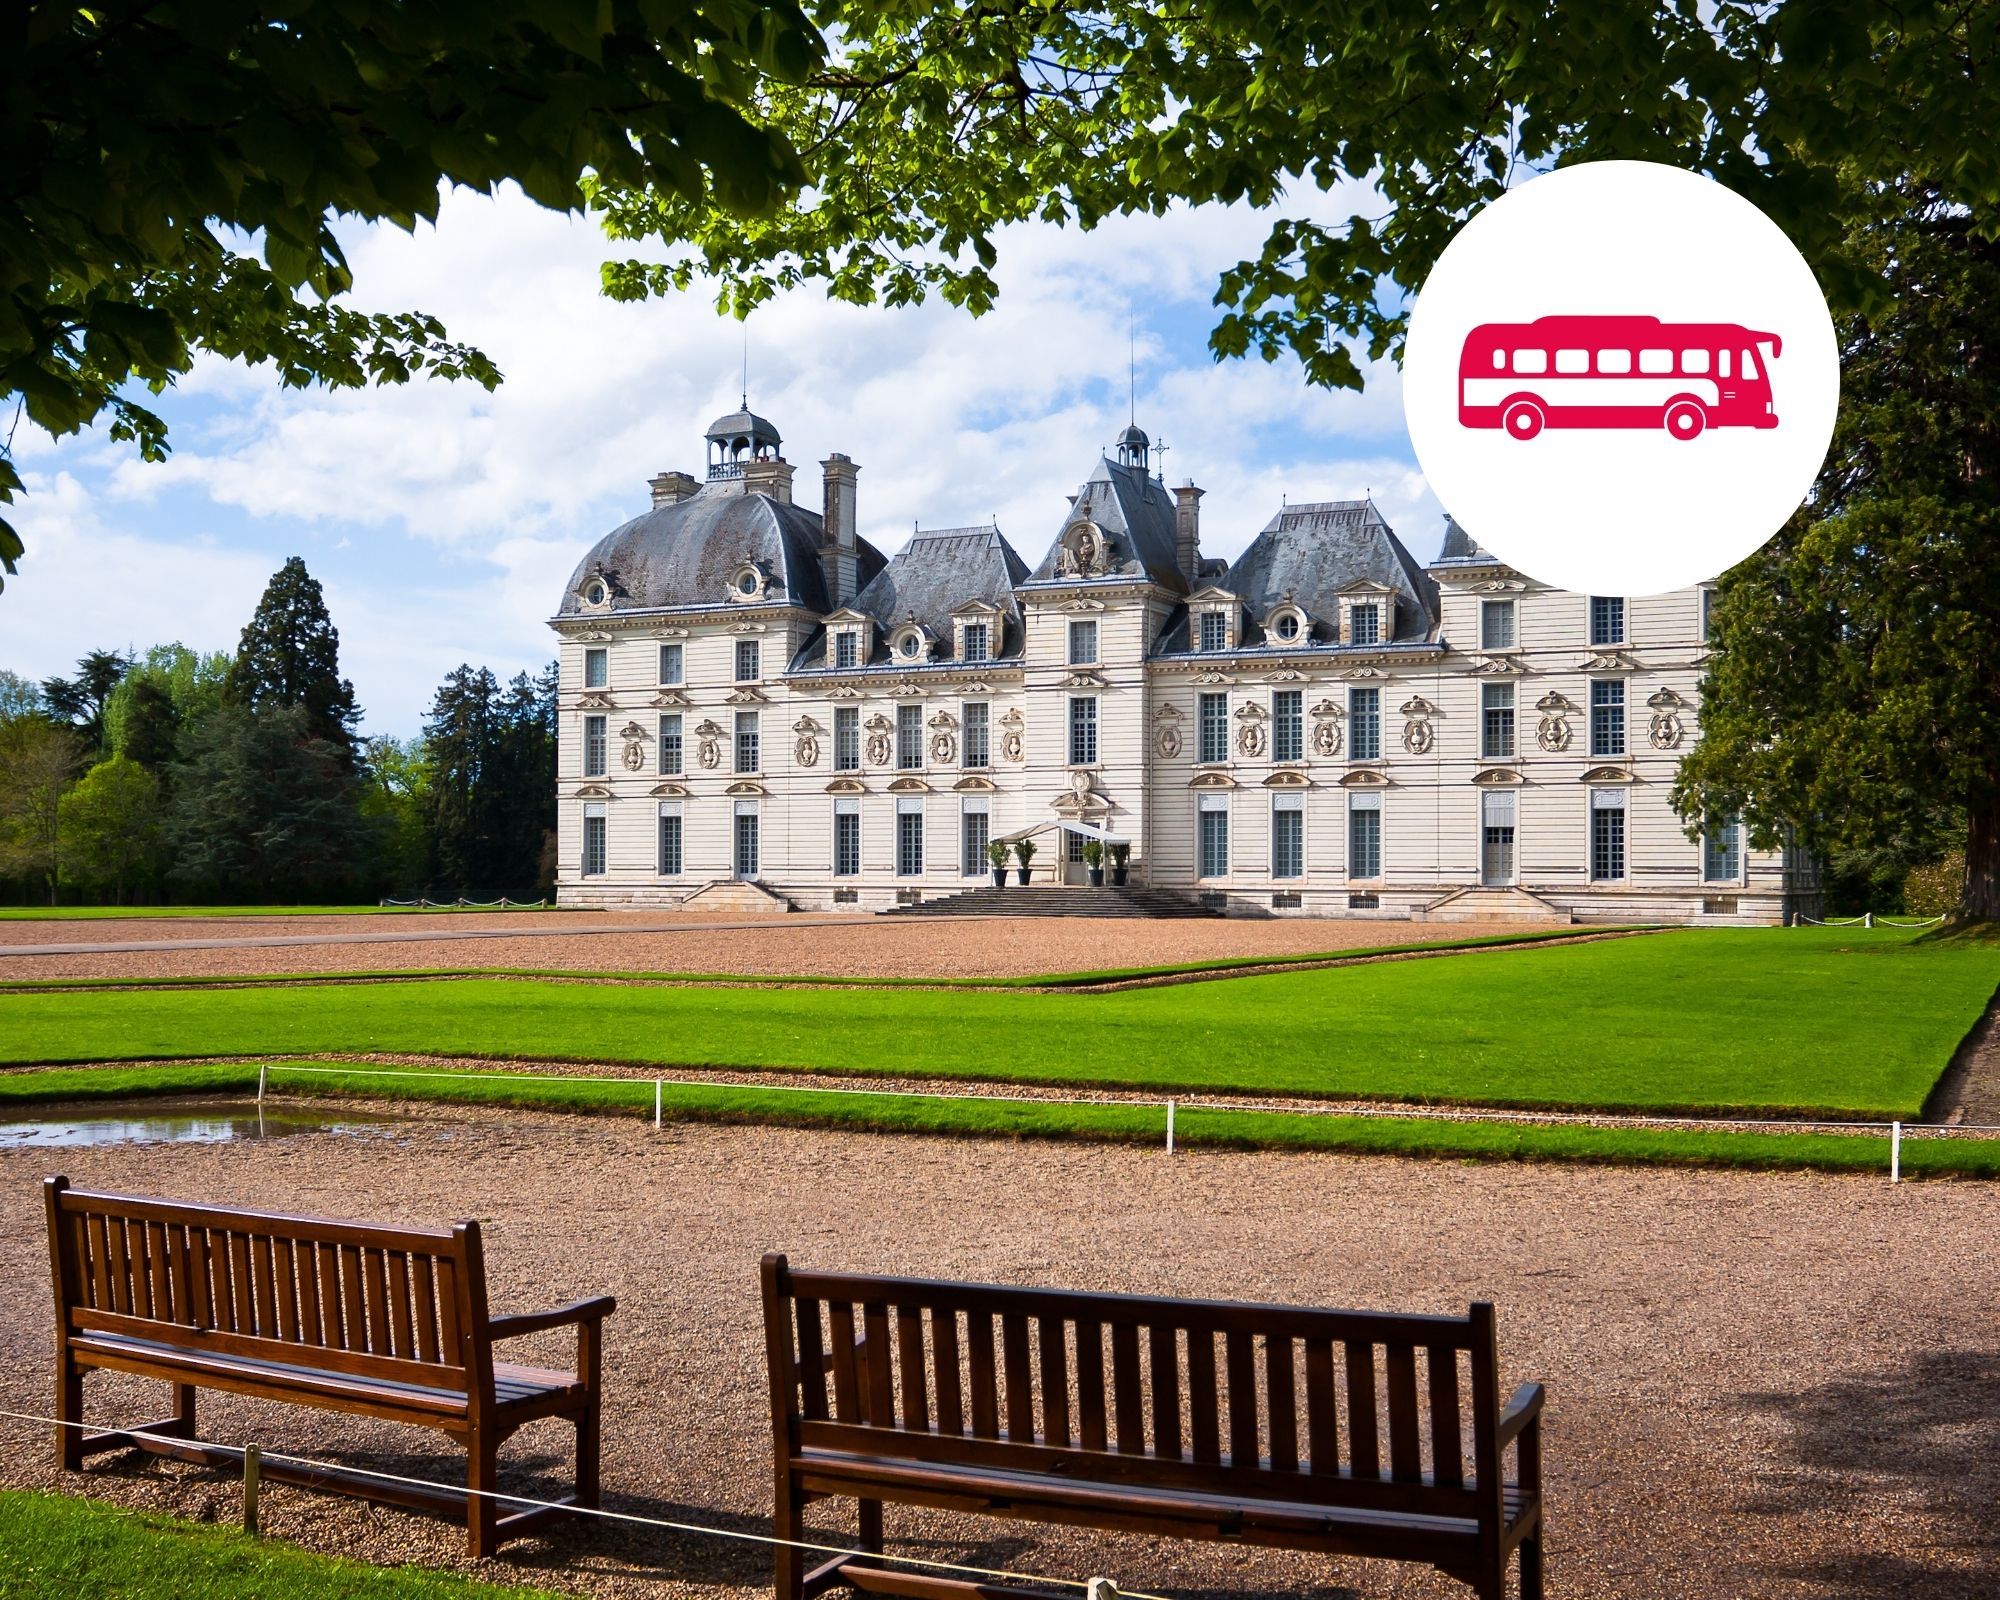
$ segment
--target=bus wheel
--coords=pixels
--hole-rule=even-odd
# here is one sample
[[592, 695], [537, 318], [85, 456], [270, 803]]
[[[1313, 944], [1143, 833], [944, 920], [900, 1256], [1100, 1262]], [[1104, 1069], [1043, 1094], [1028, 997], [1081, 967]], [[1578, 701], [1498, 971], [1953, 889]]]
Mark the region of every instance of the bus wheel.
[[1520, 400], [1508, 404], [1503, 413], [1503, 425], [1508, 436], [1521, 440], [1530, 440], [1537, 436], [1544, 426], [1545, 416], [1540, 406], [1532, 401]]
[[1683, 441], [1692, 440], [1701, 434], [1706, 424], [1705, 414], [1699, 405], [1690, 401], [1681, 401], [1670, 406], [1665, 414], [1665, 426], [1672, 437]]

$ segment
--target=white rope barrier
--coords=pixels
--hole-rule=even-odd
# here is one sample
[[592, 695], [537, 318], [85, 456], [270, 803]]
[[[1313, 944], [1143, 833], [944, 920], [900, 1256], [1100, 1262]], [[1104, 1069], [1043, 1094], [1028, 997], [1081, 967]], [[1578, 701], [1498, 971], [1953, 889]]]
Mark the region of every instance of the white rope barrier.
[[379, 907], [426, 910], [540, 910], [548, 908], [549, 902], [545, 897], [532, 902], [516, 900], [503, 896], [495, 901], [479, 902], [460, 897], [451, 901], [436, 901], [423, 897], [408, 900], [385, 897], [378, 901]]
[[1900, 919], [1870, 912], [1856, 917], [1821, 919], [1808, 916], [1803, 913], [1794, 913], [1793, 926], [1844, 927], [1859, 926], [1869, 930], [1879, 926], [1907, 929], [1940, 925], [1949, 919], [1943, 914], [1921, 919]]
[[[147, 1430], [70, 1421], [0, 1408], [0, 1418], [127, 1437], [180, 1448], [196, 1441], [203, 1447], [246, 1459], [246, 1465], [273, 1462], [342, 1476], [487, 1499], [508, 1504], [733, 1541], [872, 1562], [882, 1562], [1021, 1584], [1056, 1584], [1094, 1597], [1109, 1580], [1061, 1578], [801, 1540], [555, 1501], [501, 1491], [490, 1491], [268, 1450], [256, 1444], [244, 1446], [156, 1433]], [[245, 1511], [254, 1524], [257, 1490], [254, 1477], [246, 1470]], [[1112, 1587], [1112, 1600], [1165, 1600], [1160, 1596]]]

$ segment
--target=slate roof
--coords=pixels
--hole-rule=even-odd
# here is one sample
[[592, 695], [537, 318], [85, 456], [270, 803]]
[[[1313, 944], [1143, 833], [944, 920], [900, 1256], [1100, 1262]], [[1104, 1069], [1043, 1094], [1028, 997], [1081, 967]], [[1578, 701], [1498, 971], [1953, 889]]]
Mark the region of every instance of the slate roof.
[[1446, 516], [1446, 530], [1442, 547], [1436, 559], [1431, 563], [1433, 567], [1450, 564], [1493, 564], [1497, 559], [1481, 547], [1450, 515]]
[[[1336, 645], [1342, 591], [1363, 579], [1385, 586], [1396, 595], [1396, 629], [1389, 643], [1420, 643], [1430, 638], [1437, 618], [1438, 585], [1413, 559], [1370, 500], [1293, 503], [1282, 508], [1222, 576], [1208, 581], [1240, 597], [1247, 610], [1239, 629], [1240, 648], [1254, 648], [1264, 643], [1263, 622], [1270, 612], [1288, 598], [1306, 612], [1310, 624], [1307, 638], [1285, 648]], [[1163, 654], [1183, 653], [1190, 648], [1185, 607], [1170, 619], [1156, 650]]]
[[[891, 632], [912, 618], [930, 631], [938, 643], [924, 665], [952, 661], [955, 644], [954, 612], [977, 600], [997, 607], [1000, 613], [999, 636], [990, 641], [990, 659], [1019, 657], [1025, 640], [1013, 588], [1027, 577], [1027, 566], [994, 524], [919, 531], [866, 583], [851, 605], [875, 619], [871, 665], [890, 662], [888, 643]], [[824, 629], [808, 642], [792, 666], [794, 671], [824, 667], [826, 653]]]
[[[745, 560], [759, 563], [769, 577], [765, 603], [785, 603], [824, 613], [831, 605], [817, 554], [824, 533], [820, 514], [761, 493], [744, 493], [739, 482], [712, 483], [688, 499], [652, 510], [620, 526], [595, 544], [573, 572], [557, 614], [562, 617], [603, 614], [585, 606], [579, 592], [593, 571], [603, 574], [611, 591], [610, 614], [726, 604], [730, 601], [732, 579]], [[860, 582], [866, 584], [884, 569], [884, 556], [865, 540], [860, 542]]]
[[1165, 588], [1185, 594], [1194, 586], [1177, 565], [1175, 503], [1173, 497], [1148, 471], [1102, 458], [1075, 498], [1062, 526], [1067, 529], [1079, 516], [1086, 516], [1110, 536], [1108, 571], [1089, 579], [1058, 578], [1055, 571], [1060, 539], [1054, 540], [1029, 581], [1037, 583], [1149, 580]]

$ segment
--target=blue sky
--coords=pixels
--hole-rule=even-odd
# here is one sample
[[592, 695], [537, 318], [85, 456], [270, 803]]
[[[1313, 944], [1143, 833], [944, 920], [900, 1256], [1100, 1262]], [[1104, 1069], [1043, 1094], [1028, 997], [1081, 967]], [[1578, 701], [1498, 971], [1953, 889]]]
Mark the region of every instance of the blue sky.
[[[494, 196], [448, 194], [435, 229], [355, 229], [346, 238], [361, 306], [426, 309], [495, 359], [508, 379], [497, 392], [437, 381], [365, 392], [282, 391], [267, 370], [206, 360], [159, 403], [173, 430], [174, 458], [156, 466], [98, 434], [54, 442], [22, 423], [14, 447], [30, 492], [15, 508], [29, 554], [0, 597], [0, 665], [39, 678], [63, 671], [85, 650], [180, 640], [199, 649], [231, 649], [268, 576], [293, 553], [323, 582], [370, 733], [416, 733], [437, 680], [464, 660], [508, 674], [550, 659], [554, 638], [545, 625], [571, 569], [598, 536], [647, 507], [646, 477], [667, 467], [701, 472], [703, 427], [737, 402], [744, 326], [715, 316], [705, 292], [625, 306], [599, 295], [597, 265], [614, 250], [589, 219], [546, 213], [513, 191]], [[818, 504], [818, 460], [839, 449], [858, 461], [863, 534], [892, 551], [912, 529], [997, 519], [1031, 563], [1058, 529], [1069, 495], [1125, 422], [1128, 313], [1136, 318], [1138, 421], [1166, 444], [1165, 479], [1202, 484], [1205, 550], [1236, 553], [1282, 501], [1373, 495], [1420, 560], [1435, 553], [1442, 519], [1408, 448], [1394, 369], [1376, 369], [1364, 395], [1308, 391], [1292, 361], [1213, 363], [1206, 347], [1217, 273], [1257, 249], [1270, 220], [1244, 208], [1208, 208], [1117, 221], [1086, 234], [1030, 225], [1002, 235], [999, 307], [979, 320], [940, 304], [896, 311], [831, 305], [811, 287], [762, 308], [748, 322], [750, 403], [780, 427], [802, 501]], [[1314, 209], [1350, 209], [1326, 195]]]

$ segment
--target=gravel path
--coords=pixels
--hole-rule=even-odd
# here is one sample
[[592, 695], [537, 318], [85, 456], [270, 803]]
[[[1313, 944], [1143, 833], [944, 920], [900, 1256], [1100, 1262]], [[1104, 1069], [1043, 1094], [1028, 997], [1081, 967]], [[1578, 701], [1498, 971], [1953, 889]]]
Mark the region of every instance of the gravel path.
[[[1202, 1154], [718, 1127], [650, 1128], [597, 1119], [431, 1108], [388, 1134], [314, 1135], [240, 1146], [123, 1147], [59, 1153], [78, 1184], [416, 1223], [476, 1214], [487, 1224], [495, 1306], [512, 1310], [608, 1290], [622, 1302], [609, 1327], [606, 1483], [618, 1508], [754, 1531], [769, 1514], [767, 1416], [754, 1271], [761, 1250], [782, 1247], [800, 1264], [1417, 1310], [1456, 1310], [1475, 1297], [1499, 1304], [1504, 1383], [1547, 1381], [1553, 1593], [1567, 1597], [1864, 1596], [1966, 1600], [2000, 1591], [2000, 1337], [1991, 1314], [2000, 1289], [1990, 1187], [1827, 1177], [1469, 1165], [1316, 1155]], [[1193, 1596], [1459, 1596], [1468, 1592], [1423, 1571], [890, 1510], [890, 1535], [911, 1552], [1069, 1577], [1107, 1571], [1130, 1586]], [[768, 1560], [752, 1547], [600, 1525], [513, 1547], [490, 1575], [615, 1596], [768, 1594]], [[58, 1152], [0, 1152], [0, 1405], [42, 1411], [49, 1405], [47, 1267], [37, 1186]], [[441, 1440], [382, 1425], [204, 1395], [209, 1435], [437, 1477], [458, 1469]], [[320, 1550], [461, 1566], [459, 1531], [428, 1519], [279, 1487], [265, 1499], [270, 1530]], [[68, 1488], [217, 1520], [235, 1515], [235, 1485], [217, 1474], [151, 1461], [100, 1467]], [[508, 1447], [511, 1481], [530, 1492], [560, 1485], [568, 1457], [558, 1429], [543, 1424]], [[0, 1482], [55, 1483], [44, 1433], [10, 1425]], [[157, 1396], [132, 1380], [93, 1379], [93, 1407], [107, 1421], [157, 1414]]]
[[[332, 937], [405, 932], [373, 917], [297, 919], [261, 932], [280, 938], [313, 938], [314, 944], [0, 956], [0, 975], [11, 981], [39, 978], [257, 974], [468, 967], [804, 976], [1018, 976], [1222, 958], [1366, 949], [1380, 945], [1455, 941], [1508, 932], [1568, 930], [1567, 924], [1241, 919], [1003, 918], [987, 919], [862, 919], [797, 916], [722, 925], [693, 917], [669, 931], [634, 931], [632, 921], [595, 915], [574, 925], [589, 937], [568, 937], [560, 932], [494, 938], [491, 917], [452, 918], [472, 925], [480, 937], [388, 942], [318, 942]], [[248, 937], [244, 930], [210, 922], [157, 934], [166, 924], [123, 923], [88, 941], [79, 939], [76, 923], [8, 924], [0, 941], [25, 946], [68, 943], [169, 942], [175, 930], [188, 940]]]

